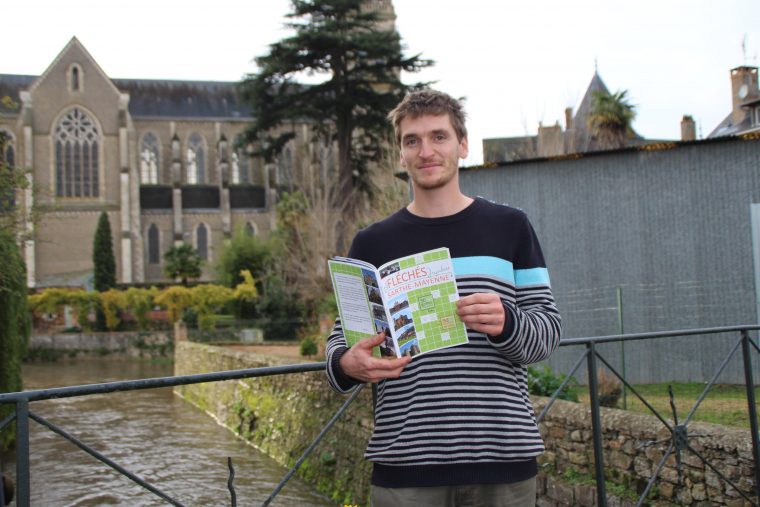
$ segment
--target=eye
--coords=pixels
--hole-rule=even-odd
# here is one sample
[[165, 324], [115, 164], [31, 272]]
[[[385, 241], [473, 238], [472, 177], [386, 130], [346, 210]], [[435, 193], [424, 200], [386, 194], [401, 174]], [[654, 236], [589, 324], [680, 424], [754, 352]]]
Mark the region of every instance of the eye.
[[417, 141], [417, 139], [415, 138], [410, 137], [410, 138], [405, 139], [404, 143], [406, 147], [407, 146], [412, 146], [416, 145]]
[[446, 136], [443, 134], [438, 134], [435, 136], [435, 140], [440, 142], [446, 140]]

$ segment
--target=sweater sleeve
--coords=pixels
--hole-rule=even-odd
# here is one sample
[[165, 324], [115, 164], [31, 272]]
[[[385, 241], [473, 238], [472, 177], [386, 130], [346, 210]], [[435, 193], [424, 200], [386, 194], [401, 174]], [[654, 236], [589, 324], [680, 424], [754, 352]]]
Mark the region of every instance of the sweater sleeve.
[[541, 248], [536, 234], [525, 216], [519, 231], [519, 240], [514, 258], [515, 302], [503, 301], [506, 319], [504, 331], [499, 336], [488, 336], [489, 341], [511, 361], [524, 365], [531, 364], [547, 359], [559, 344], [561, 336], [561, 318], [556, 306], [552, 292], [548, 273]]

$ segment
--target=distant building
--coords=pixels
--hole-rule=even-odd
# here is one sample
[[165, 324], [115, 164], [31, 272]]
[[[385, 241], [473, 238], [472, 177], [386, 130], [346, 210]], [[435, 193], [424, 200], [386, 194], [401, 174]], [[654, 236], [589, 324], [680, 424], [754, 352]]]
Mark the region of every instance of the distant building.
[[731, 82], [732, 110], [726, 117], [707, 137], [710, 138], [748, 133], [760, 130], [760, 90], [758, 86], [758, 67], [740, 66], [731, 70]]
[[[587, 119], [590, 112], [594, 92], [610, 93], [597, 71], [589, 84], [577, 110], [574, 115], [572, 108], [565, 108], [565, 130], [558, 122], [549, 126], [539, 125], [537, 135], [502, 138], [491, 138], [483, 140], [483, 151], [484, 163], [506, 162], [526, 159], [552, 157], [568, 154], [595, 151], [602, 149], [588, 127]], [[661, 142], [658, 140], [646, 139], [635, 132], [626, 141], [626, 146], [637, 146], [653, 142]]]
[[252, 234], [265, 233], [274, 227], [271, 190], [285, 177], [292, 153], [286, 151], [279, 166], [267, 167], [242, 148], [234, 148], [234, 141], [251, 120], [249, 109], [238, 98], [235, 82], [216, 82], [110, 79], [75, 36], [40, 76], [0, 75], [0, 97], [9, 97], [17, 104], [0, 109], [0, 130], [6, 134], [15, 165], [28, 168], [35, 190], [15, 199], [18, 206], [34, 206], [41, 213], [32, 238], [24, 247], [30, 287], [71, 285], [88, 286], [92, 275], [92, 244], [99, 213], [108, 213], [117, 263], [117, 281], [124, 283], [164, 281], [162, 269], [164, 251], [183, 241], [194, 246], [206, 262], [202, 279], [209, 279], [223, 239], [239, 226]]

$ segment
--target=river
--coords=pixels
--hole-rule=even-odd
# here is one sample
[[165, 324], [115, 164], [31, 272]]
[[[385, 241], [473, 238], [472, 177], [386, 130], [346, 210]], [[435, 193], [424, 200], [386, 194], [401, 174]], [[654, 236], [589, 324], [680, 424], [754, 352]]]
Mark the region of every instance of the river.
[[[231, 456], [235, 471], [234, 485], [239, 506], [261, 505], [271, 493], [287, 470], [219, 425], [209, 416], [172, 393], [171, 388], [156, 389], [33, 402], [30, 409], [79, 439], [182, 504], [190, 506], [230, 506], [231, 498], [227, 485], [228, 475], [227, 458]], [[153, 506], [168, 505], [164, 501], [35, 422], [30, 420], [31, 502], [33, 506], [75, 507], [112, 505]], [[34, 389], [133, 379], [172, 376], [172, 366], [135, 361], [78, 360], [23, 365], [24, 389]], [[272, 506], [336, 506], [294, 476], [272, 502]], [[2, 463], [4, 473], [15, 476], [13, 456], [4, 455]]]

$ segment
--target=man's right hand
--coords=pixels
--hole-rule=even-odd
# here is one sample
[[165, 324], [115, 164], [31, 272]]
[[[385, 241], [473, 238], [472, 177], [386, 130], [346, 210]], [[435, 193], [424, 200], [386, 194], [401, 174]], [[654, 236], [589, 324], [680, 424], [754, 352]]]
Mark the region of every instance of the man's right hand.
[[359, 381], [372, 383], [389, 378], [398, 378], [406, 365], [413, 359], [409, 355], [401, 358], [388, 359], [373, 357], [372, 348], [383, 343], [385, 339], [385, 334], [381, 332], [375, 336], [361, 340], [346, 350], [340, 359], [340, 366], [344, 374]]

